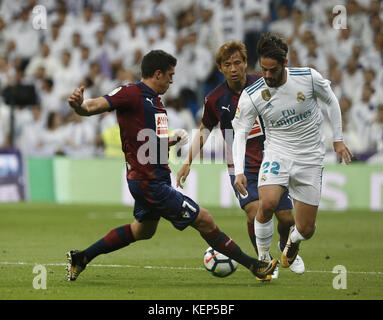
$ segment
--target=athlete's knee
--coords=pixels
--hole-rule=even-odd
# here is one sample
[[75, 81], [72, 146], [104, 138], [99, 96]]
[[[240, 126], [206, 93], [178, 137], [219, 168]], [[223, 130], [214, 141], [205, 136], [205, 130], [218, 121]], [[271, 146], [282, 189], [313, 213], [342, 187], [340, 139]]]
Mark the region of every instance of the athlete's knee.
[[209, 212], [209, 211], [202, 207], [200, 207], [200, 211], [196, 219], [193, 224], [193, 227], [202, 233], [208, 233], [214, 231], [216, 227], [216, 225], [213, 218]]
[[310, 239], [314, 234], [316, 230], [316, 226], [314, 224], [314, 226], [307, 228], [306, 229], [303, 235], [305, 238], [306, 239]]
[[140, 239], [138, 240], [146, 240], [150, 239], [154, 236], [155, 232], [147, 232], [142, 234]]
[[278, 201], [273, 199], [263, 199], [260, 203], [260, 209], [258, 212], [266, 217], [270, 218], [273, 214], [278, 204]]
[[154, 235], [156, 231], [158, 222], [139, 222], [135, 220], [131, 225], [132, 234], [136, 241], [137, 240], [146, 240], [151, 239]]
[[315, 224], [313, 225], [307, 225], [303, 227], [297, 228], [298, 232], [304, 237], [305, 240], [311, 239], [314, 234], [316, 230], [316, 226]]
[[154, 236], [155, 232], [155, 231], [140, 230], [140, 231], [136, 233], [135, 238], [137, 240], [146, 240], [150, 239]]

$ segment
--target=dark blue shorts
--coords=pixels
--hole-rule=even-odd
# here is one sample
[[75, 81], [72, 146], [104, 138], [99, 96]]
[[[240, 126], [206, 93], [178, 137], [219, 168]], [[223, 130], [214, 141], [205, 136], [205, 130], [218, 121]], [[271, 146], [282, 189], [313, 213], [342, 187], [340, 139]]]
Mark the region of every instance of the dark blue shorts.
[[[230, 175], [231, 183], [234, 190], [236, 196], [239, 201], [240, 207], [243, 209], [246, 204], [253, 201], [259, 200], [258, 187], [258, 173], [245, 173], [247, 180], [247, 188], [248, 196], [245, 198], [238, 192], [234, 186], [235, 175]], [[293, 207], [292, 202], [288, 196], [288, 192], [287, 189], [282, 196], [278, 205], [275, 211], [286, 210], [291, 210]]]
[[127, 180], [130, 192], [135, 200], [134, 211], [134, 216], [137, 221], [141, 222], [145, 220], [158, 220], [162, 217], [170, 221], [178, 230], [182, 230], [193, 223], [199, 213], [199, 205], [191, 199], [173, 188], [171, 185], [170, 175], [164, 179], [156, 180]]

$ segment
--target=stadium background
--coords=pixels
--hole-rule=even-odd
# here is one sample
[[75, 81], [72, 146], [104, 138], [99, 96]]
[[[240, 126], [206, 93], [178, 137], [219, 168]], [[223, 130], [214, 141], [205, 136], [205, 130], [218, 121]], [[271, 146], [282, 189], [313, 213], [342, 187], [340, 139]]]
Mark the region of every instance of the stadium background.
[[[121, 84], [139, 80], [139, 66], [142, 56], [150, 49], [163, 49], [175, 55], [178, 61], [174, 83], [163, 99], [168, 111], [170, 129], [183, 128], [192, 136], [200, 121], [204, 95], [223, 79], [214, 64], [214, 53], [223, 42], [234, 39], [244, 41], [248, 49], [249, 72], [258, 72], [255, 45], [260, 33], [270, 31], [282, 34], [289, 43], [289, 65], [314, 67], [330, 80], [342, 108], [345, 141], [355, 155], [354, 163], [349, 169], [335, 164], [327, 113], [323, 106], [327, 152], [326, 163], [332, 164], [325, 169], [322, 208], [334, 209], [360, 208], [382, 210], [383, 98], [383, 57], [383, 9], [379, 0], [337, 1], [290, 0], [282, 1], [256, 0], [176, 1], [166, 0], [126, 1], [112, 0], [82, 1], [5, 1], [1, 2], [0, 29], [0, 145], [1, 201], [27, 200], [66, 203], [90, 202], [121, 203], [131, 204], [124, 183], [117, 179], [104, 179], [109, 170], [115, 172], [117, 177], [124, 177], [118, 129], [114, 113], [84, 119], [72, 113], [66, 102], [68, 95], [76, 86], [85, 85], [87, 98], [105, 94]], [[205, 205], [229, 207], [236, 205], [234, 199], [223, 196], [229, 190], [223, 164], [208, 170], [202, 165], [194, 165], [186, 192]], [[222, 138], [216, 128], [205, 147], [204, 155], [216, 162], [222, 163]], [[188, 148], [171, 154], [171, 165], [174, 173]], [[97, 175], [90, 173], [80, 178], [85, 168], [104, 167]], [[92, 196], [75, 192], [75, 186], [91, 191]], [[204, 179], [214, 182], [214, 187], [207, 189]], [[101, 189], [114, 190], [113, 194], [99, 194]], [[206, 196], [212, 189], [214, 196]], [[16, 149], [17, 153], [5, 152]]]

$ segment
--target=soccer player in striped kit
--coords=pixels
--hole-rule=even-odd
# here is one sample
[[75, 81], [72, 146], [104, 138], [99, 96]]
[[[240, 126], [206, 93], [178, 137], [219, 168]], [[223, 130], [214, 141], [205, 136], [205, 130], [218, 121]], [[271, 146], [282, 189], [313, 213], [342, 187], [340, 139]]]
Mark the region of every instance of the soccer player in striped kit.
[[287, 68], [287, 59], [288, 45], [280, 38], [271, 34], [264, 34], [257, 43], [257, 51], [260, 61], [260, 66], [263, 77], [242, 92], [235, 117], [232, 123], [235, 133], [233, 145], [233, 157], [236, 175], [234, 185], [241, 194], [246, 194], [247, 179], [244, 173], [245, 141], [257, 116], [261, 116], [264, 122], [266, 135], [264, 156], [260, 170], [258, 183], [259, 187], [260, 204], [256, 219], [256, 230], [262, 230], [263, 254], [267, 254], [270, 248], [272, 233], [271, 218], [280, 198], [287, 189], [294, 202], [295, 218], [295, 225], [291, 230], [287, 243], [282, 253], [281, 260], [282, 267], [289, 267], [296, 259], [300, 243], [312, 237], [316, 228], [315, 223], [320, 200], [324, 154], [325, 156], [324, 138], [321, 130], [323, 119], [317, 99], [321, 100], [327, 105], [333, 131], [333, 145], [339, 161], [348, 164], [351, 160], [352, 154], [343, 142], [341, 114], [339, 103], [330, 86], [330, 82], [323, 78], [314, 68]]
[[[231, 41], [224, 44], [216, 51], [216, 66], [226, 79], [221, 83], [206, 96], [201, 124], [190, 149], [187, 157], [177, 176], [177, 186], [182, 187], [189, 174], [191, 163], [203, 147], [212, 130], [218, 123], [226, 143], [226, 156], [228, 171], [234, 191], [239, 201], [241, 208], [245, 211], [247, 218], [248, 233], [254, 249], [258, 254], [254, 224], [255, 217], [258, 210], [259, 201], [258, 190], [258, 174], [262, 159], [264, 135], [261, 119], [257, 118], [254, 122], [246, 141], [245, 172], [248, 181], [245, 196], [239, 193], [234, 186], [234, 168], [231, 151], [233, 139], [233, 128], [231, 122], [235, 115], [239, 98], [243, 89], [257, 82], [260, 76], [246, 73], [247, 63], [247, 51], [243, 42]], [[288, 238], [290, 227], [295, 223], [291, 212], [292, 204], [287, 191], [282, 195], [281, 200], [275, 210], [278, 221], [278, 230], [280, 234], [279, 248], [283, 250]], [[290, 270], [300, 274], [304, 272], [304, 262], [299, 256]], [[260, 255], [259, 260], [271, 260], [269, 255]], [[276, 268], [272, 278], [278, 278], [278, 268]], [[267, 280], [271, 279], [270, 275]]]
[[134, 211], [135, 220], [131, 223], [115, 228], [102, 238], [84, 250], [72, 250], [67, 253], [67, 279], [71, 281], [76, 280], [87, 264], [100, 254], [105, 254], [123, 248], [136, 241], [151, 238], [155, 233], [161, 216], [171, 222], [176, 229], [183, 230], [190, 225], [197, 230], [203, 238], [212, 248], [233, 259], [247, 268], [257, 277], [264, 278], [273, 272], [278, 262], [276, 258], [269, 262], [260, 261], [245, 254], [235, 242], [218, 228], [209, 212], [191, 199], [180, 192], [171, 187], [170, 170], [168, 166], [168, 148], [186, 137], [182, 132], [172, 137], [168, 136], [166, 111], [159, 96], [165, 93], [173, 81], [173, 77], [177, 60], [169, 54], [161, 50], [153, 50], [144, 56], [141, 66], [142, 78], [138, 83], [118, 87], [107, 95], [93, 99], [83, 100], [83, 94], [84, 88], [75, 89], [67, 101], [77, 114], [85, 116], [116, 110], [122, 144], [122, 149], [125, 155], [127, 170], [127, 182], [131, 193], [135, 200]]

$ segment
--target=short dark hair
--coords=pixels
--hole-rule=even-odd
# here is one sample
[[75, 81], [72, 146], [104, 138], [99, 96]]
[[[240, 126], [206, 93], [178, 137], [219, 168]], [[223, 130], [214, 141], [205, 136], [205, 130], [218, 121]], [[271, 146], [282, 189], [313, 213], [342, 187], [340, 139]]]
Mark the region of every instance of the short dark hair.
[[142, 78], [146, 79], [152, 77], [156, 70], [160, 70], [164, 73], [172, 67], [176, 67], [177, 59], [171, 55], [162, 50], [152, 50], [144, 56], [141, 64], [141, 68]]
[[288, 47], [285, 41], [280, 37], [276, 35], [269, 33], [264, 33], [260, 38], [257, 44], [257, 53], [258, 57], [269, 58], [275, 59], [280, 63], [284, 62], [287, 56], [288, 51]]

